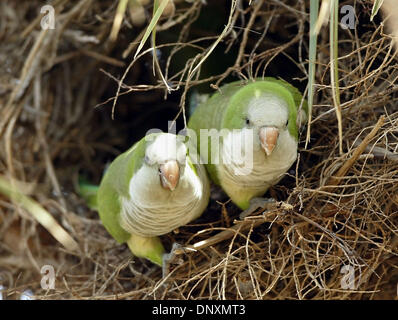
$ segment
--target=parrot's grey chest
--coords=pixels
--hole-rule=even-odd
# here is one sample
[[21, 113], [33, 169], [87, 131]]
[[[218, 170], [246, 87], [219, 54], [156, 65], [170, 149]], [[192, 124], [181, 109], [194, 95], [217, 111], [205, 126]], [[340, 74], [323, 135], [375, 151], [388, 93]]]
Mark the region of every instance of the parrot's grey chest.
[[[218, 175], [222, 184], [231, 185], [241, 188], [248, 188], [260, 191], [265, 191], [269, 186], [278, 182], [292, 165], [297, 157], [297, 141], [290, 135], [288, 131], [283, 131], [280, 136], [277, 145], [270, 156], [266, 156], [263, 150], [258, 147], [253, 148], [253, 156], [239, 161], [239, 164], [234, 163], [234, 161], [225, 161], [226, 156], [224, 152], [222, 162], [218, 167]], [[242, 163], [244, 163], [245, 170], [242, 170]], [[242, 150], [242, 156], [245, 152]], [[251, 163], [246, 162], [251, 160]]]
[[190, 169], [186, 168], [184, 176], [180, 179], [178, 187], [172, 192], [161, 187], [158, 175], [146, 169], [137, 172], [130, 182], [129, 198], [126, 197], [121, 199], [121, 205], [120, 224], [126, 231], [146, 237], [156, 236], [168, 233], [177, 228], [188, 223], [195, 218], [196, 218], [203, 208], [200, 203], [204, 198], [204, 188], [202, 183], [198, 176]]

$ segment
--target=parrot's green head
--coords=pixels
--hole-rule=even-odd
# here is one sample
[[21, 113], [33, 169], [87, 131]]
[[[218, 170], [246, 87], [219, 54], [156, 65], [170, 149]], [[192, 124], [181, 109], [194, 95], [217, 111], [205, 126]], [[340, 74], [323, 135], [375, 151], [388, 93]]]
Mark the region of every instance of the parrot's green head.
[[270, 156], [282, 137], [290, 136], [297, 140], [297, 128], [296, 124], [297, 112], [293, 97], [289, 91], [283, 86], [277, 83], [259, 81], [244, 86], [232, 97], [225, 115], [223, 119], [223, 123], [222, 127], [230, 129], [247, 129], [252, 131], [254, 135], [253, 140], [256, 149], [262, 148], [266, 155]]
[[167, 133], [148, 135], [146, 138], [147, 144], [143, 165], [144, 169], [149, 173], [151, 173], [152, 178], [159, 179], [159, 182], [164, 189], [173, 191], [177, 188], [180, 178], [184, 174], [187, 157], [187, 148], [184, 142], [184, 138], [185, 137]]

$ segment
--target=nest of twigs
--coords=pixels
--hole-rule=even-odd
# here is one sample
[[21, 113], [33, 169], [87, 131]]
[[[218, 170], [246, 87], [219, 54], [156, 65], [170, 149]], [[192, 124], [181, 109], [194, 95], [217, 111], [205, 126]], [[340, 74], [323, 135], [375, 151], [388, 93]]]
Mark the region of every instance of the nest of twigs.
[[[139, 27], [126, 11], [116, 38], [110, 38], [118, 3], [110, 0], [51, 1], [55, 11], [55, 29], [42, 29], [40, 9], [45, 1], [9, 1], [0, 2], [0, 178], [55, 219], [51, 225], [41, 226], [39, 213], [4, 191], [0, 196], [0, 281], [5, 299], [18, 299], [26, 289], [38, 299], [363, 299], [396, 298], [398, 277], [398, 197], [397, 193], [398, 173], [398, 114], [397, 57], [380, 15], [370, 22], [372, 1], [343, 2], [355, 6], [357, 23], [355, 30], [339, 28], [338, 54], [342, 128], [342, 143], [340, 152], [339, 131], [331, 85], [328, 28], [320, 28], [318, 43], [315, 95], [309, 141], [306, 146], [306, 128], [300, 135], [300, 158], [281, 182], [267, 193], [279, 203], [239, 222], [239, 211], [218, 188], [214, 187], [210, 204], [201, 218], [161, 238], [169, 250], [174, 242], [187, 246], [204, 241], [197, 251], [181, 253], [181, 263], [174, 265], [167, 278], [162, 279], [162, 270], [145, 260], [134, 258], [126, 246], [117, 244], [105, 230], [96, 212], [90, 211], [76, 193], [76, 180], [81, 173], [97, 184], [107, 163], [153, 128], [168, 129], [167, 120], [177, 119], [178, 130], [184, 128], [184, 117], [188, 115], [188, 100], [193, 91], [210, 92], [227, 81], [265, 76], [280, 77], [297, 86], [304, 94], [307, 90], [309, 10], [307, 1], [213, 1], [175, 2], [175, 12], [159, 19], [156, 30], [157, 62], [153, 63], [152, 43], [148, 40], [136, 60], [134, 55], [151, 16], [152, 4], [144, 6], [148, 19]], [[55, 273], [54, 289], [41, 287], [44, 265], [53, 266]], [[65, 231], [64, 237], [52, 237], [59, 230]]]

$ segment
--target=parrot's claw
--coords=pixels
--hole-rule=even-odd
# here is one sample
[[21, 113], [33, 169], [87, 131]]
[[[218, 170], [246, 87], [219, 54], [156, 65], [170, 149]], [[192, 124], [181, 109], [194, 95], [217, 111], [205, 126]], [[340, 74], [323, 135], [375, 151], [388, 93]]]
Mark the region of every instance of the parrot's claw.
[[250, 200], [250, 204], [249, 208], [241, 212], [240, 216], [239, 216], [241, 220], [250, 215], [256, 211], [260, 208], [264, 209], [265, 210], [269, 210], [275, 206], [276, 202], [276, 200], [272, 198], [267, 198], [255, 197]]
[[170, 271], [170, 265], [173, 264], [177, 264], [179, 265], [183, 263], [183, 259], [182, 258], [178, 258], [178, 256], [177, 252], [181, 250], [182, 250], [183, 247], [179, 244], [178, 243], [174, 243], [170, 252], [171, 253], [167, 253], [163, 254], [162, 261], [162, 274], [164, 279], [169, 273]]

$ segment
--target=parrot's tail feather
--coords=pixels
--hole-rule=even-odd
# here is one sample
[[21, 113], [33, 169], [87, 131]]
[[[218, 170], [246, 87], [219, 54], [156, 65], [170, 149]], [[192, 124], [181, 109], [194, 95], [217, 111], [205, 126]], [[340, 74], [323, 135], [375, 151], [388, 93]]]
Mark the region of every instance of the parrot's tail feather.
[[158, 237], [142, 237], [137, 235], [131, 234], [131, 236], [127, 243], [131, 251], [134, 255], [138, 257], [145, 258], [158, 265], [162, 267], [163, 261], [163, 256], [165, 252], [163, 245]]
[[98, 211], [98, 206], [97, 195], [99, 187], [100, 186], [90, 184], [84, 179], [80, 177], [79, 176], [79, 181], [78, 185], [77, 192], [85, 201], [87, 205], [90, 209]]

